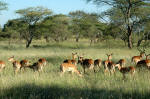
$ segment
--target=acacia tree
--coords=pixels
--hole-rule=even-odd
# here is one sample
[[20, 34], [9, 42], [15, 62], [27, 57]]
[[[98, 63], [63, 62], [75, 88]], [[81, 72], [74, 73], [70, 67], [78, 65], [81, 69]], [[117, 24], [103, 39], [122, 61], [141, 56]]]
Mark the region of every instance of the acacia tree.
[[[133, 47], [132, 40], [133, 30], [135, 25], [139, 24], [145, 20], [146, 19], [140, 18], [143, 17], [143, 11], [145, 11], [145, 9], [149, 9], [150, 2], [148, 1], [150, 0], [87, 0], [85, 1], [92, 2], [97, 5], [102, 5], [100, 4], [108, 5], [111, 7], [109, 8], [113, 10], [110, 10], [114, 12], [113, 8], [114, 9], [116, 10], [117, 9], [120, 13], [120, 14], [123, 18], [124, 28], [125, 26], [126, 31], [128, 44], [128, 48], [132, 49], [131, 48]], [[149, 16], [148, 13], [147, 16]]]
[[34, 36], [35, 28], [36, 24], [42, 20], [49, 15], [52, 14], [52, 11], [46, 8], [40, 7], [29, 7], [29, 8], [17, 10], [16, 13], [20, 15], [21, 16], [20, 19], [21, 20], [28, 24], [28, 28], [27, 37], [25, 38], [26, 42], [26, 47], [27, 49], [30, 45]]

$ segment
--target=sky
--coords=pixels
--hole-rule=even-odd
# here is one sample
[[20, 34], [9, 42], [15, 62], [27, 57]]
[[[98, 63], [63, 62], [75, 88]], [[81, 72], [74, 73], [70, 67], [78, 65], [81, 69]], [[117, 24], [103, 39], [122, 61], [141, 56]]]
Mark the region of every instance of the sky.
[[98, 13], [105, 10], [106, 8], [107, 7], [103, 7], [99, 8], [95, 5], [91, 3], [86, 3], [86, 0], [0, 0], [1, 1], [2, 1], [8, 4], [8, 10], [4, 11], [1, 12], [0, 19], [0, 25], [2, 26], [9, 20], [14, 19], [19, 17], [19, 15], [15, 14], [16, 9], [17, 10], [26, 8], [31, 7], [42, 6], [47, 8], [53, 11], [54, 14], [67, 14], [71, 11], [82, 10], [88, 12], [98, 12]]

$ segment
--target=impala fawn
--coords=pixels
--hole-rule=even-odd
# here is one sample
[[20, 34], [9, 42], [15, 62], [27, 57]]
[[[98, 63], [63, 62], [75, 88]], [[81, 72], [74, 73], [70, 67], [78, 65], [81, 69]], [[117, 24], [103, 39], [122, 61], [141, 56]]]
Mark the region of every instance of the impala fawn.
[[15, 73], [15, 74], [20, 70], [21, 66], [20, 62], [15, 60], [13, 55], [12, 57], [8, 58], [8, 61], [12, 62]]
[[105, 62], [104, 60], [104, 66], [105, 64], [104, 70], [105, 68], [105, 74], [108, 70], [109, 71], [109, 75], [110, 74], [115, 72], [115, 64], [111, 61], [112, 57], [113, 54], [106, 54], [108, 58]]
[[[97, 67], [99, 67], [100, 70], [101, 66], [101, 62], [102, 63], [101, 59], [98, 59], [94, 60], [94, 68]], [[95, 72], [95, 69], [94, 70]]]
[[85, 74], [85, 69], [88, 68], [89, 69], [93, 69], [95, 73], [94, 66], [94, 61], [91, 59], [84, 59], [83, 56], [78, 56], [78, 65], [80, 63], [83, 68]]
[[144, 60], [138, 61], [137, 65], [135, 66], [139, 68], [146, 66], [148, 68], [150, 68], [150, 59], [148, 59], [150, 55], [149, 53], [147, 56], [146, 54], [146, 59]]
[[130, 73], [131, 73], [132, 76], [135, 72], [135, 68], [133, 66], [125, 67], [121, 67], [120, 64], [116, 64], [116, 65], [121, 73], [122, 73], [123, 77], [124, 80], [125, 78], [125, 74]]
[[37, 61], [39, 62], [44, 66], [46, 66], [47, 62], [45, 58], [41, 58]]
[[0, 73], [5, 67], [5, 62], [0, 60]]
[[75, 64], [69, 63], [62, 63], [60, 66], [61, 75], [62, 74], [64, 74], [64, 72], [69, 71], [73, 73], [77, 73], [78, 75], [82, 77], [81, 73], [77, 70], [77, 66], [73, 65]]
[[64, 63], [71, 63], [75, 65], [77, 65], [76, 59], [77, 57], [77, 53], [72, 53], [72, 59], [68, 59], [64, 60], [63, 64]]

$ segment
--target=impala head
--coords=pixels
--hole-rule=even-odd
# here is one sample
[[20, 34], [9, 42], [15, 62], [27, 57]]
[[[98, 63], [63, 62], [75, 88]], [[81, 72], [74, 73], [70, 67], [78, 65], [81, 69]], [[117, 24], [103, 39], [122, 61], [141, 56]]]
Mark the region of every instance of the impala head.
[[106, 54], [108, 58], [108, 60], [111, 60], [112, 59], [112, 55], [114, 54], [110, 53], [112, 54]]
[[8, 61], [12, 62], [13, 60], [14, 62], [14, 56], [13, 56], [9, 58], [8, 57]]
[[78, 56], [78, 64], [83, 62], [83, 56]]
[[140, 53], [140, 56], [143, 57], [144, 57], [145, 53], [145, 47], [142, 48], [144, 49], [140, 49], [139, 47], [137, 48]]
[[75, 59], [79, 56], [77, 56], [77, 51], [76, 53], [72, 53], [72, 58]]

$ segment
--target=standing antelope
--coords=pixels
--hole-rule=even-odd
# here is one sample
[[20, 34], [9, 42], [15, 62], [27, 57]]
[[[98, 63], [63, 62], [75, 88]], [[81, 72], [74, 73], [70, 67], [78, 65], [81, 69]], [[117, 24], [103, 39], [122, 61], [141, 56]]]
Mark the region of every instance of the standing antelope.
[[125, 67], [121, 67], [120, 64], [116, 64], [116, 65], [121, 73], [122, 73], [123, 77], [124, 80], [125, 78], [125, 74], [130, 73], [131, 73], [132, 76], [135, 72], [135, 68], [133, 66]]
[[126, 63], [126, 60], [124, 59], [120, 59], [117, 63], [118, 65], [119, 63], [121, 67], [124, 67]]
[[45, 58], [41, 58], [37, 61], [41, 63], [42, 63], [43, 66], [46, 66], [47, 62]]
[[83, 68], [85, 74], [85, 69], [88, 68], [89, 69], [93, 69], [95, 73], [94, 66], [94, 61], [91, 59], [84, 59], [83, 56], [78, 56], [78, 65], [80, 63]]
[[28, 68], [30, 64], [28, 60], [21, 60], [20, 62], [21, 66], [20, 70], [21, 69], [23, 68], [24, 70], [27, 66]]
[[106, 54], [108, 58], [106, 61], [104, 61], [105, 68], [104, 66], [105, 70], [105, 72], [109, 71], [109, 73], [114, 73], [115, 71], [115, 64], [111, 61], [112, 57], [113, 54]]
[[72, 53], [72, 59], [68, 59], [64, 60], [63, 64], [64, 63], [71, 63], [75, 65], [77, 65], [76, 59], [77, 57], [77, 53]]
[[75, 64], [67, 63], [62, 63], [60, 66], [60, 70], [63, 75], [65, 73], [63, 72], [70, 71], [73, 73], [75, 72], [76, 73], [80, 76], [82, 76], [80, 72], [77, 70], [77, 66], [73, 65]]
[[138, 62], [136, 66], [136, 67], [140, 67], [138, 68], [142, 67], [147, 66], [145, 67], [150, 68], [150, 59], [147, 58], [150, 56], [150, 54], [148, 54], [147, 56], [146, 54], [146, 59], [144, 60], [138, 61]]
[[[95, 60], [94, 61], [94, 67], [97, 67], [95, 66], [99, 67], [100, 70], [101, 66], [101, 62], [102, 63], [101, 59], [97, 59]], [[94, 71], [95, 71], [95, 70], [94, 69]]]
[[138, 56], [133, 56], [131, 61], [136, 63], [134, 64], [136, 64], [140, 61], [141, 61], [144, 56], [145, 52], [145, 50], [143, 46], [143, 50], [142, 50], [138, 48], [138, 50], [140, 53], [140, 55]]
[[43, 65], [44, 67], [43, 63], [38, 61], [39, 62], [36, 62], [31, 65], [29, 65], [29, 68], [33, 69], [34, 71], [37, 70], [39, 72], [43, 70]]
[[16, 75], [19, 70], [20, 70], [21, 66], [20, 62], [15, 60], [13, 55], [12, 57], [8, 58], [8, 61], [12, 62], [15, 73]]

